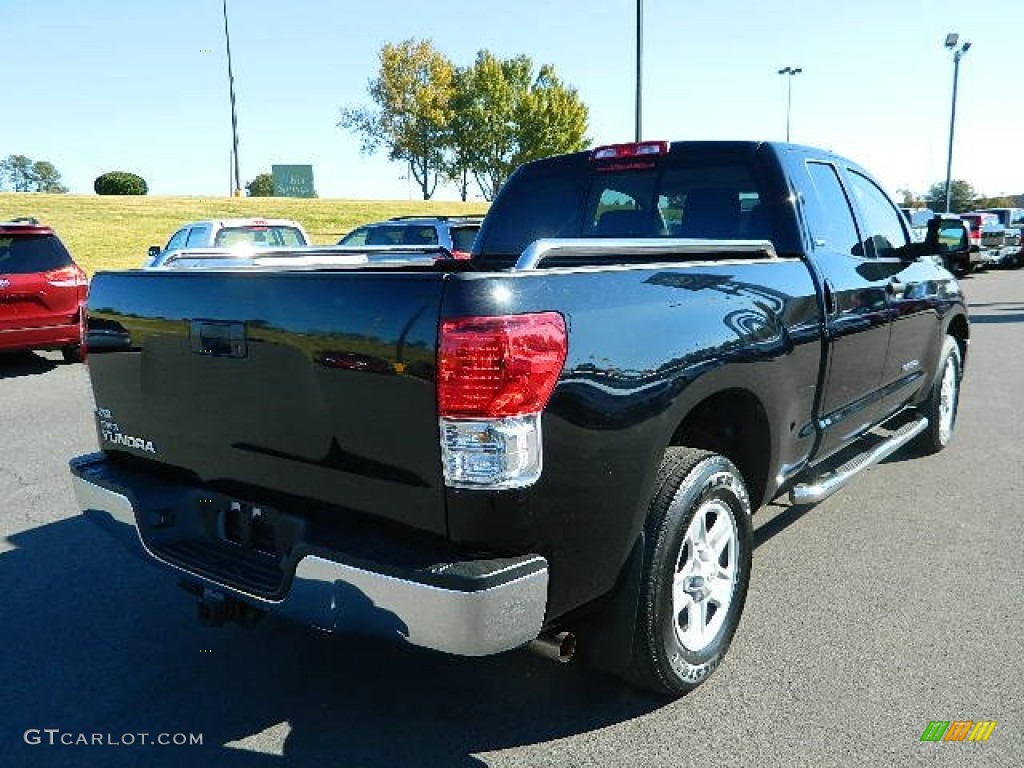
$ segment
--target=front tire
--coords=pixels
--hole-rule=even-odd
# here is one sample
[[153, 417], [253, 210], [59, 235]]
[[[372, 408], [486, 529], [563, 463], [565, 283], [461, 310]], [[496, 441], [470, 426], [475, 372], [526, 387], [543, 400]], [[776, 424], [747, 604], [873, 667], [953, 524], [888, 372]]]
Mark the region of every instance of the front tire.
[[918, 438], [918, 446], [921, 452], [927, 454], [936, 453], [944, 449], [951, 441], [955, 428], [960, 398], [960, 388], [962, 377], [962, 357], [959, 345], [953, 337], [946, 335], [939, 359], [938, 373], [927, 400], [919, 407], [928, 420], [928, 427]]
[[748, 495], [738, 469], [724, 457], [707, 451], [670, 447], [664, 456], [647, 519], [645, 534], [646, 547], [634, 639], [630, 677], [635, 684], [662, 694], [677, 696], [689, 692], [702, 683], [722, 661], [737, 628], [747, 592], [752, 558], [751, 511]]

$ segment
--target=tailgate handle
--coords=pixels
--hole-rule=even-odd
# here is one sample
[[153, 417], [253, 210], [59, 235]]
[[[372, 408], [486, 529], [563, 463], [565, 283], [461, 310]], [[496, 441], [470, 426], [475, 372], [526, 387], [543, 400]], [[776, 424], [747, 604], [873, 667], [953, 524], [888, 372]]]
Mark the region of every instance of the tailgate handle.
[[247, 342], [244, 323], [238, 322], [207, 321], [203, 320], [191, 320], [190, 325], [190, 347], [193, 353], [212, 356], [242, 358], [247, 357]]

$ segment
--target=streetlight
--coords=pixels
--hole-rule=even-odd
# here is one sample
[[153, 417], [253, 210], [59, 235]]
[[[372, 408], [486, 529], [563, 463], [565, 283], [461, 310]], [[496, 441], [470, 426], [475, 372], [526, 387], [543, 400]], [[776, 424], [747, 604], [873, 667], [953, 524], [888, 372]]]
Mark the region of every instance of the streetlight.
[[787, 102], [786, 125], [786, 142], [789, 143], [790, 139], [791, 95], [792, 97], [792, 78], [802, 72], [802, 68], [796, 67], [786, 67], [777, 71], [779, 75], [787, 75]]
[[640, 143], [642, 132], [642, 31], [643, 27], [642, 16], [642, 0], [637, 0], [636, 25], [636, 83], [635, 106], [635, 141]]
[[228, 24], [226, 0], [223, 0], [223, 9], [227, 57], [232, 130], [233, 144], [234, 182], [233, 196], [241, 198], [242, 194], [240, 179], [238, 151], [238, 139], [235, 95]]
[[949, 214], [951, 203], [951, 170], [953, 149], [957, 94], [959, 64], [962, 57], [971, 47], [971, 43], [966, 41], [957, 49], [959, 37], [958, 33], [948, 33], [944, 44], [946, 48], [954, 52], [954, 71], [951, 114], [950, 124], [945, 191], [945, 212]]

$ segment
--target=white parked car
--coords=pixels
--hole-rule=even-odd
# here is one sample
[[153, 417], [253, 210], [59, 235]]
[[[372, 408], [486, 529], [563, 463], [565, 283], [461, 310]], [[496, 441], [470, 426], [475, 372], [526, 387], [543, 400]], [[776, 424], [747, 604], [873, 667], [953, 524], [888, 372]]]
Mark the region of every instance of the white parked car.
[[162, 268], [176, 253], [186, 249], [226, 249], [255, 250], [267, 248], [300, 248], [310, 245], [310, 238], [298, 222], [284, 219], [238, 218], [230, 219], [195, 221], [184, 225], [173, 234], [163, 248], [156, 245], [150, 247], [143, 268]]

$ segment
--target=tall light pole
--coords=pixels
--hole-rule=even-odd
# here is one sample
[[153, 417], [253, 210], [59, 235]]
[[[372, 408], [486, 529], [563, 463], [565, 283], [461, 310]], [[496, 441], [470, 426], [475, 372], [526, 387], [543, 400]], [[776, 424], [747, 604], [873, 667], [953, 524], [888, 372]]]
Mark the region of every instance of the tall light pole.
[[242, 197], [242, 190], [240, 182], [240, 177], [238, 151], [238, 137], [235, 95], [228, 23], [226, 0], [223, 0], [223, 9], [228, 68], [229, 92], [231, 111], [232, 134], [233, 142], [234, 183], [233, 196]]
[[954, 71], [951, 114], [949, 136], [945, 192], [945, 212], [949, 214], [951, 206], [951, 171], [953, 151], [957, 95], [959, 63], [962, 57], [971, 47], [971, 43], [966, 41], [957, 49], [959, 37], [958, 33], [948, 33], [945, 40], [945, 48], [954, 51]]
[[790, 139], [790, 126], [791, 112], [792, 90], [792, 78], [802, 72], [802, 68], [796, 67], [788, 67], [778, 70], [778, 75], [787, 75], [787, 101], [786, 124], [786, 142], [789, 143]]
[[637, 0], [636, 25], [636, 83], [635, 106], [635, 141], [639, 143], [642, 139], [642, 49], [643, 29], [642, 12], [643, 0]]

